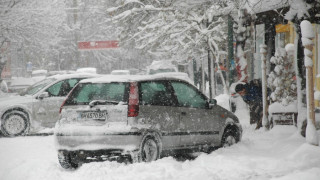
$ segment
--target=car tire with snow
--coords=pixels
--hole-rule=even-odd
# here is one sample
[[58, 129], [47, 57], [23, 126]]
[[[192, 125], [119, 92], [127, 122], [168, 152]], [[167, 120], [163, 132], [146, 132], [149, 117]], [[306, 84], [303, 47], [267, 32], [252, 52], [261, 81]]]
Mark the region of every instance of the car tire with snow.
[[154, 133], [147, 133], [144, 137], [140, 145], [138, 152], [132, 154], [132, 161], [135, 162], [148, 162], [155, 161], [160, 158], [161, 151], [161, 147], [160, 138]]
[[29, 130], [30, 124], [30, 122], [27, 115], [24, 112], [16, 110], [12, 110], [4, 114], [1, 120], [1, 131], [4, 136], [11, 137], [23, 135], [27, 134]]
[[58, 159], [61, 166], [65, 169], [76, 169], [78, 166], [78, 164], [77, 164], [72, 161], [72, 157], [70, 152], [68, 151], [59, 151], [58, 154]]
[[224, 133], [222, 137], [221, 144], [222, 147], [228, 147], [232, 145], [237, 143], [239, 141], [235, 129], [231, 128], [227, 128]]

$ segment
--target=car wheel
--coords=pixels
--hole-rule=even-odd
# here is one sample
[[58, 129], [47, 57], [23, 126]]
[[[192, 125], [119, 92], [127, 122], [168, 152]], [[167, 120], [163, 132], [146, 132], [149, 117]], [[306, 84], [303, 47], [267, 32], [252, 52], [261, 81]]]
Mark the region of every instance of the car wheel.
[[16, 111], [11, 111], [7, 113], [5, 113], [2, 120], [1, 121], [1, 130], [3, 135], [6, 136], [11, 137], [15, 136], [24, 135], [28, 133], [30, 124], [29, 120], [25, 113], [18, 111], [14, 110]]
[[234, 130], [229, 128], [227, 129], [226, 130], [223, 135], [222, 138], [221, 146], [224, 147], [228, 147], [232, 145], [237, 143], [238, 139], [237, 141], [236, 131], [235, 133]]
[[78, 164], [74, 163], [73, 161], [72, 163], [71, 153], [67, 151], [59, 151], [58, 154], [58, 159], [61, 166], [65, 169], [76, 169], [78, 166]]
[[148, 162], [155, 161], [160, 158], [161, 150], [159, 137], [158, 139], [156, 136], [150, 135], [145, 135], [143, 139], [140, 146], [138, 153], [135, 156], [137, 157], [133, 157], [133, 162]]

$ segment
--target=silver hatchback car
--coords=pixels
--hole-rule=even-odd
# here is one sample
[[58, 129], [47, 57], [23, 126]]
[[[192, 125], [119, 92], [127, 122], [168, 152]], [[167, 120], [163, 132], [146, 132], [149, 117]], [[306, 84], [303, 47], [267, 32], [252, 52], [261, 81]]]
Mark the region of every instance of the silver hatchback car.
[[61, 119], [56, 123], [55, 134], [57, 145], [59, 162], [63, 168], [75, 168], [85, 162], [105, 160], [118, 160], [124, 157], [128, 158], [131, 162], [147, 162], [156, 160], [168, 153], [186, 152], [186, 150], [207, 151], [213, 147], [219, 147], [233, 144], [241, 140], [242, 129], [238, 119], [234, 114], [216, 104], [216, 100], [210, 100], [195, 87], [183, 79], [152, 75], [154, 76], [112, 76], [83, 80], [71, 91], [61, 108]]
[[66, 74], [64, 75], [57, 75], [48, 77], [43, 80], [32, 85], [23, 91], [18, 95], [12, 95], [0, 98], [0, 133], [4, 136], [8, 136], [10, 137], [24, 135], [38, 132], [45, 128], [53, 128], [59, 117], [59, 108], [69, 92], [80, 80], [94, 77], [98, 77], [98, 75], [92, 74]]

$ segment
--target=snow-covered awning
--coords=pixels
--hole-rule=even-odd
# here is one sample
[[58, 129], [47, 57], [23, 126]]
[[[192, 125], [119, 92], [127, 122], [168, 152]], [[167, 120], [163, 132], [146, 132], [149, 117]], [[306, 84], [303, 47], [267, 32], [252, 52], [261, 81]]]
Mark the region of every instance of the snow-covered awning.
[[245, 6], [248, 10], [249, 13], [254, 14], [260, 13], [262, 12], [266, 12], [272, 10], [278, 9], [281, 8], [288, 7], [290, 6], [289, 1], [279, 0], [248, 0]]

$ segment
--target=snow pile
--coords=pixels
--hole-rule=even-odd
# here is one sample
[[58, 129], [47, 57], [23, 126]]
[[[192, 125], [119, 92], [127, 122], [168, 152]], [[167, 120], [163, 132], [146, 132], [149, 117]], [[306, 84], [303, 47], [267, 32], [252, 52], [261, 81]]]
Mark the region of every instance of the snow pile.
[[302, 19], [304, 17], [308, 17], [310, 16], [308, 12], [308, 11], [312, 6], [308, 4], [303, 0], [289, 0], [290, 2], [289, 1], [290, 6], [290, 10], [286, 13], [285, 18], [285, 19], [289, 20], [293, 20], [296, 16], [297, 18], [298, 19]]
[[285, 106], [278, 102], [272, 103], [269, 107], [268, 109], [269, 113], [270, 114], [275, 113], [292, 112], [298, 112], [297, 105], [297, 100], [296, 100], [291, 103]]
[[304, 50], [305, 58], [305, 66], [307, 67], [311, 67], [313, 66], [313, 62], [311, 58], [312, 56], [312, 51], [306, 47], [314, 44], [313, 43], [312, 39], [314, 38], [315, 34], [313, 30], [313, 28], [310, 22], [306, 20], [305, 20], [301, 22], [300, 27], [301, 25], [301, 30], [302, 38], [301, 38], [303, 46], [305, 46]]
[[[8, 180], [38, 180], [42, 179], [51, 180], [88, 180], [109, 179], [124, 180], [128, 179], [135, 180], [149, 179], [164, 180], [192, 180], [196, 179], [207, 180], [215, 179], [220, 180], [226, 179], [249, 180], [263, 179], [284, 180], [288, 179], [293, 180], [307, 179], [308, 180], [318, 180], [320, 176], [320, 147], [310, 145], [305, 143], [305, 139], [301, 137], [294, 126], [276, 126], [269, 131], [260, 130], [256, 131], [253, 126], [245, 126], [242, 142], [227, 148], [221, 148], [209, 154], [203, 153], [198, 153], [198, 157], [194, 160], [178, 161], [171, 157], [166, 157], [154, 162], [149, 163], [125, 164], [113, 162], [96, 162], [84, 164], [77, 170], [73, 171], [68, 171], [61, 168], [57, 160], [57, 153], [54, 147], [54, 141], [53, 136], [41, 137], [0, 138], [0, 160], [0, 178]], [[243, 121], [249, 121], [248, 117], [239, 120]]]
[[217, 104], [224, 108], [228, 110], [230, 110], [229, 101], [229, 95], [225, 94], [222, 94], [214, 98], [217, 100]]

